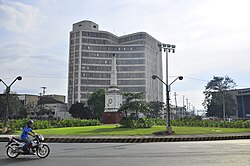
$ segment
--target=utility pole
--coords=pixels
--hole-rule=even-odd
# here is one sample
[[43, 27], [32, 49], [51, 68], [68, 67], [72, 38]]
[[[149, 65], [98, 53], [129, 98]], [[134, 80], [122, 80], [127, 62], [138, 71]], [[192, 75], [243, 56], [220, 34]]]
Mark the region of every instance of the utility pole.
[[185, 95], [183, 95], [183, 105], [182, 114], [182, 118], [185, 117], [185, 111], [186, 113], [185, 109], [186, 111], [185, 106]]
[[175, 101], [176, 109], [177, 107], [177, 94], [178, 93], [174, 92]]
[[6, 133], [8, 130], [7, 124], [9, 111], [9, 95], [11, 87], [15, 82], [15, 81], [19, 80], [20, 81], [23, 79], [21, 78], [23, 77], [19, 76], [9, 85], [7, 85], [1, 78], [0, 81], [1, 82], [5, 85], [6, 89], [5, 91], [6, 95], [6, 107], [5, 112], [4, 125], [2, 129], [2, 133]]
[[187, 112], [189, 108], [188, 104], [189, 106], [188, 99], [189, 98], [186, 98], [186, 102], [187, 110]]
[[43, 93], [42, 93], [44, 97], [46, 90], [47, 87], [43, 86], [45, 87], [40, 87], [43, 89]]
[[[174, 92], [175, 101], [176, 109], [176, 113], [178, 116], [177, 111], [178, 111], [177, 108], [178, 108], [177, 103], [177, 94], [178, 93]], [[181, 113], [180, 112], [180, 114], [181, 114]]]

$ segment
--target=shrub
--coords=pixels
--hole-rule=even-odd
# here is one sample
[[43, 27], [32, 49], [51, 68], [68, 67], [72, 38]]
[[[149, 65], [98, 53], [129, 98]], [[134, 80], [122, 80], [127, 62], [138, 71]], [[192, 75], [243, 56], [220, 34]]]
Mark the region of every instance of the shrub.
[[[45, 129], [53, 127], [55, 128], [68, 127], [88, 126], [96, 126], [101, 124], [102, 123], [98, 120], [90, 120], [72, 119], [66, 119], [64, 120], [57, 121], [55, 120], [34, 120], [34, 125], [33, 129]], [[13, 130], [21, 130], [26, 126], [29, 119], [22, 119], [20, 120], [10, 120], [7, 122], [7, 126], [11, 128]], [[3, 125], [3, 123], [0, 123], [1, 128]]]
[[150, 128], [154, 125], [154, 121], [152, 119], [148, 118], [141, 118], [137, 120], [136, 120], [132, 118], [123, 118], [121, 122], [120, 123], [121, 126], [119, 127], [126, 128]]
[[160, 119], [152, 118], [151, 120], [153, 121], [155, 125], [160, 126], [165, 126], [166, 124], [166, 119]]
[[213, 127], [230, 128], [250, 128], [250, 121], [239, 120], [233, 121], [220, 121], [208, 120], [204, 120], [190, 119], [186, 118], [184, 119], [180, 119], [172, 120], [171, 122], [173, 126], [185, 126], [202, 127]]

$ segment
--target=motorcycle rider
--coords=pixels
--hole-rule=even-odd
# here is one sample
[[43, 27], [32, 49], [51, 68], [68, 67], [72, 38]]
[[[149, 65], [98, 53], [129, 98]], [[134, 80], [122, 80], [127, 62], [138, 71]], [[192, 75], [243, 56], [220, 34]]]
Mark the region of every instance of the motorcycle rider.
[[25, 153], [26, 154], [32, 154], [34, 153], [30, 152], [29, 147], [31, 143], [31, 142], [28, 136], [29, 135], [34, 137], [35, 135], [35, 134], [32, 130], [33, 124], [34, 126], [34, 121], [32, 120], [30, 120], [27, 122], [27, 126], [23, 129], [21, 136], [21, 140], [25, 142], [25, 144], [22, 149]]

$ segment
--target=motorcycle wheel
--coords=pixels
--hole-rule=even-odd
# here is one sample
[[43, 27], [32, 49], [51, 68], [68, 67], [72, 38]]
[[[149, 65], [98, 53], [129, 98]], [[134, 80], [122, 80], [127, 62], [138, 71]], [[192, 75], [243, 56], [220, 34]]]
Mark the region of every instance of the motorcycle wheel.
[[46, 158], [50, 153], [50, 149], [48, 145], [43, 145], [40, 147], [38, 147], [37, 152], [37, 156], [41, 158]]
[[8, 157], [11, 158], [15, 158], [19, 156], [20, 154], [21, 153], [17, 152], [18, 148], [18, 145], [14, 144], [13, 144], [9, 146], [6, 151]]

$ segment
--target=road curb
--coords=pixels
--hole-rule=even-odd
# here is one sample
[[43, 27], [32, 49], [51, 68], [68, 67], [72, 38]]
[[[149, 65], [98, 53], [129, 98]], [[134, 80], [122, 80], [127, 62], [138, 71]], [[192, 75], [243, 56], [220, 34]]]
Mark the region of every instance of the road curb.
[[[127, 138], [114, 138], [116, 137], [110, 138], [67, 138], [59, 137], [61, 138], [55, 137], [53, 137], [45, 138], [45, 142], [52, 143], [140, 143], [159, 142], [180, 142], [199, 141], [210, 141], [227, 140], [246, 139], [250, 139], [250, 135], [242, 135], [238, 136], [218, 136], [210, 137], [212, 136], [192, 137], [177, 137], [179, 136], [173, 137], [140, 137], [135, 138], [131, 137]], [[8, 137], [0, 137], [0, 142], [6, 142], [8, 141]]]

